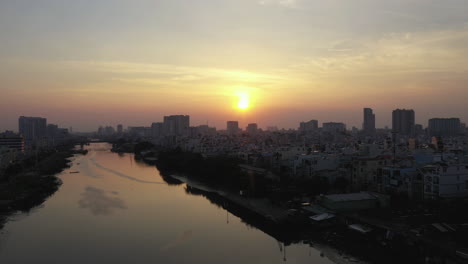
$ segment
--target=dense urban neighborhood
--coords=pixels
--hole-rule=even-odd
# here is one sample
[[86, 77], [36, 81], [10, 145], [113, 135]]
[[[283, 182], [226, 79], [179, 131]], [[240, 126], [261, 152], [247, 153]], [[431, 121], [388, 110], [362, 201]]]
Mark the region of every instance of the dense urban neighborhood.
[[[278, 229], [297, 234], [293, 239], [306, 239], [310, 232], [320, 233], [324, 241], [346, 241], [347, 232], [340, 230], [342, 226], [366, 238], [367, 244], [377, 242], [382, 247], [406, 256], [411, 255], [418, 259], [432, 251], [434, 259], [449, 257], [456, 259], [468, 259], [468, 214], [466, 210], [468, 194], [468, 135], [466, 127], [458, 118], [432, 118], [427, 125], [415, 124], [415, 110], [397, 109], [392, 112], [392, 128], [376, 128], [373, 110], [367, 107], [363, 111], [363, 127], [349, 129], [343, 122], [323, 122], [320, 127], [317, 120], [300, 122], [297, 129], [259, 128], [259, 124], [251, 123], [243, 130], [237, 121], [227, 121], [225, 129], [218, 129], [207, 125], [191, 126], [189, 115], [165, 116], [163, 121], [140, 127], [100, 126], [96, 132], [79, 133], [47, 123], [46, 118], [32, 117], [19, 117], [19, 132], [6, 131], [0, 135], [0, 178], [5, 191], [22, 171], [37, 171], [45, 159], [65, 149], [83, 149], [83, 145], [95, 142], [112, 142], [112, 151], [135, 153], [135, 158], [156, 165], [169, 184], [178, 184], [185, 182], [192, 192], [199, 192], [212, 199], [213, 194], [276, 225]], [[10, 199], [2, 198], [2, 210], [11, 205]], [[401, 245], [417, 245], [414, 253], [408, 248]], [[62, 154], [62, 160], [69, 156]]]

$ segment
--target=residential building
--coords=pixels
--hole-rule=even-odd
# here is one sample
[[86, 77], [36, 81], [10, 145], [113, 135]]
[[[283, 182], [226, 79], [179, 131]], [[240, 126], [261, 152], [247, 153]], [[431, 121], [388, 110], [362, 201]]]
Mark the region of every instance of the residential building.
[[117, 133], [120, 135], [124, 134], [123, 133], [123, 125], [122, 124], [118, 124], [117, 127]]
[[323, 131], [326, 132], [333, 133], [346, 132], [346, 126], [344, 123], [330, 122], [326, 122], [328, 123], [323, 123]]
[[392, 126], [393, 132], [397, 133], [398, 135], [405, 136], [412, 136], [414, 135], [415, 123], [415, 114], [414, 110], [410, 109], [411, 110], [401, 109], [397, 109], [392, 112]]
[[367, 134], [371, 134], [375, 133], [376, 128], [375, 123], [375, 114], [374, 114], [372, 109], [370, 108], [364, 108], [363, 113], [363, 131]]
[[252, 124], [248, 124], [248, 126], [246, 128], [246, 132], [251, 135], [255, 135], [258, 131], [258, 125], [255, 123], [250, 123]]
[[3, 133], [0, 133], [0, 149], [1, 149], [20, 152], [24, 152], [24, 140], [22, 136], [11, 131], [7, 131]]
[[235, 135], [239, 133], [239, 126], [238, 121], [227, 121], [227, 133], [230, 135]]
[[164, 128], [164, 124], [161, 122], [153, 122], [151, 126], [151, 137], [154, 139], [158, 138], [162, 136], [163, 136]]
[[424, 199], [430, 199], [448, 198], [459, 197], [468, 197], [468, 164], [452, 164], [443, 162], [440, 162], [425, 166], [419, 169], [419, 171], [422, 177], [424, 188]]
[[460, 134], [461, 130], [461, 123], [459, 118], [433, 118], [429, 120], [428, 124], [428, 128], [429, 136], [436, 136], [447, 137], [456, 136]]
[[299, 127], [299, 131], [302, 132], [308, 132], [317, 131], [318, 129], [318, 121], [316, 120], [311, 120], [307, 122], [301, 122]]
[[177, 136], [188, 135], [190, 124], [190, 116], [188, 115], [172, 115], [170, 116], [164, 116], [164, 120], [163, 125], [164, 135], [171, 136]]
[[34, 146], [39, 147], [46, 145], [47, 131], [47, 119], [39, 117], [29, 117], [21, 116], [19, 119], [19, 133], [24, 137], [25, 145], [26, 149], [30, 149]]

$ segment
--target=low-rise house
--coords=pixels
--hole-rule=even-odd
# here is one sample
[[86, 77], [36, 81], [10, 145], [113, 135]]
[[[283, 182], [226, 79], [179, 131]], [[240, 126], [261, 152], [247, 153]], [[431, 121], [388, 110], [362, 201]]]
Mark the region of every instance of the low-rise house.
[[417, 178], [419, 177], [417, 168], [410, 167], [412, 168], [402, 167], [387, 167], [383, 169], [383, 180], [384, 192], [390, 194], [394, 194], [407, 196], [410, 199], [414, 199], [419, 200], [423, 197], [422, 190], [422, 184], [420, 184], [420, 180]]
[[427, 199], [452, 198], [459, 197], [468, 197], [468, 164], [453, 164], [440, 162], [425, 166], [419, 169], [419, 173], [421, 174], [424, 187], [424, 198]]
[[299, 177], [310, 177], [315, 176], [316, 172], [330, 170], [336, 170], [339, 166], [339, 160], [338, 156], [334, 155], [329, 155], [321, 153], [316, 153], [309, 155], [299, 155], [295, 157], [294, 162], [293, 172], [294, 176]]
[[337, 212], [348, 212], [365, 210], [378, 208], [383, 207], [387, 207], [389, 204], [389, 197], [385, 195], [378, 194], [369, 192], [358, 192], [360, 193], [338, 194], [326, 195], [320, 196], [319, 201], [320, 205], [330, 210]]

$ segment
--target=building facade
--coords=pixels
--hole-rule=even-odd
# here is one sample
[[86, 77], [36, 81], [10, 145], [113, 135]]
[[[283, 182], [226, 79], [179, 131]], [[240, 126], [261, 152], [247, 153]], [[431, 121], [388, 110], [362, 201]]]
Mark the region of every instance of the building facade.
[[39, 117], [29, 117], [21, 116], [19, 119], [19, 132], [24, 139], [26, 149], [32, 148], [33, 146], [40, 147], [47, 144], [47, 119]]
[[428, 125], [428, 131], [430, 136], [436, 136], [447, 137], [456, 136], [460, 134], [461, 130], [461, 123], [459, 118], [433, 118], [429, 120]]
[[299, 127], [299, 131], [304, 132], [308, 132], [317, 131], [318, 129], [318, 120], [311, 120], [307, 122], [301, 122]]
[[188, 115], [173, 115], [169, 116], [164, 116], [164, 120], [163, 125], [164, 134], [168, 136], [177, 136], [188, 135], [189, 131], [190, 123], [190, 116]]
[[374, 114], [372, 109], [370, 108], [364, 108], [363, 113], [363, 131], [367, 134], [372, 134], [374, 133], [376, 129], [375, 120], [375, 114]]
[[412, 136], [414, 135], [415, 123], [415, 114], [414, 110], [410, 109], [411, 110], [401, 109], [397, 109], [392, 112], [392, 128], [393, 132], [403, 136]]
[[248, 124], [248, 126], [246, 128], [246, 132], [251, 135], [255, 135], [258, 131], [258, 125], [255, 123], [250, 123], [252, 124]]
[[330, 122], [326, 122], [328, 123], [323, 123], [323, 131], [326, 132], [333, 133], [346, 132], [346, 126], [344, 123]]
[[227, 133], [230, 135], [235, 135], [239, 133], [239, 125], [238, 121], [227, 121]]

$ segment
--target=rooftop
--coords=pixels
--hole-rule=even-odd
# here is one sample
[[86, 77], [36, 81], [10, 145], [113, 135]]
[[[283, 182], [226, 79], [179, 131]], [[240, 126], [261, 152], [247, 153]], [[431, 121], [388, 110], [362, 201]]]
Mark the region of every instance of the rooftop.
[[359, 193], [339, 194], [327, 195], [323, 196], [326, 198], [333, 201], [338, 202], [350, 201], [369, 200], [373, 200], [377, 199], [377, 198], [369, 193], [365, 192], [361, 192]]

